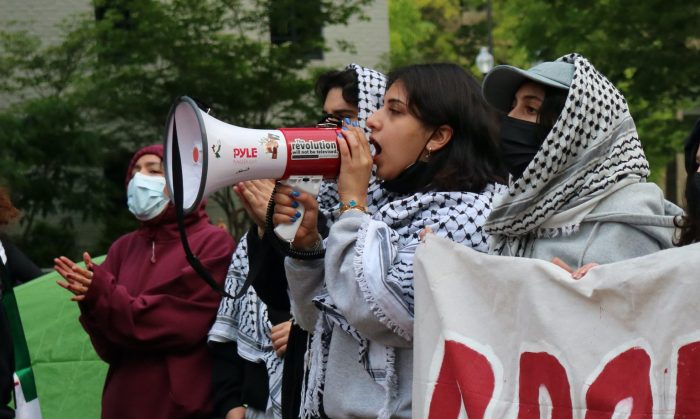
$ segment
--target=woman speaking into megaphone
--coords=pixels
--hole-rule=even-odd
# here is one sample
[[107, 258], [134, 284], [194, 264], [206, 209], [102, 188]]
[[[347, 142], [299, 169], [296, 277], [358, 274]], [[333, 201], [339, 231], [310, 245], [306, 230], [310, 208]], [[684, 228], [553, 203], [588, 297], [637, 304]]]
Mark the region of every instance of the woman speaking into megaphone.
[[[458, 66], [449, 64], [429, 64], [405, 67], [390, 74], [383, 107], [368, 119], [367, 125], [371, 130], [369, 142], [360, 128], [346, 120], [338, 140], [341, 164], [337, 185], [341, 202], [336, 211], [336, 219], [324, 243], [317, 228], [318, 205], [314, 197], [286, 186], [277, 188], [273, 221], [276, 225], [293, 222], [299, 218], [299, 205], [306, 209], [292, 245], [295, 249], [308, 250], [325, 247], [325, 258], [317, 260], [287, 259], [285, 265], [295, 319], [302, 328], [312, 332], [309, 369], [301, 416], [319, 416], [321, 405], [329, 417], [411, 417], [412, 344], [413, 332], [413, 259], [420, 231], [428, 227], [437, 234], [483, 252], [488, 250], [487, 237], [482, 228], [490, 209], [497, 182], [503, 182], [503, 174], [496, 139], [495, 116], [482, 98], [479, 84]], [[372, 166], [386, 191], [392, 192], [396, 199], [371, 212], [365, 205]]]

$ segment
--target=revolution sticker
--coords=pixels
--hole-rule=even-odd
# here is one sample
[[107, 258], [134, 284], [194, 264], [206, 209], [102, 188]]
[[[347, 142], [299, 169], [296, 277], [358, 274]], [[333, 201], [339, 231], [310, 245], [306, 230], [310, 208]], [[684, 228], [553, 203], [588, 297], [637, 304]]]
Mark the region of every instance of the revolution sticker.
[[327, 159], [335, 159], [339, 158], [337, 144], [335, 141], [317, 140], [307, 140], [300, 138], [295, 138], [290, 145], [290, 156], [291, 160]]

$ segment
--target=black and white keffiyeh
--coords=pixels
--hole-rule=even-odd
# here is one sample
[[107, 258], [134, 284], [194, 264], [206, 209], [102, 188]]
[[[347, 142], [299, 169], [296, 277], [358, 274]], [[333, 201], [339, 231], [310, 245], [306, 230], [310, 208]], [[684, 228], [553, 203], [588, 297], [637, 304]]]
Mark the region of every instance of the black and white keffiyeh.
[[[369, 137], [370, 131], [366, 124], [368, 117], [382, 107], [386, 84], [386, 76], [378, 71], [352, 63], [345, 68], [356, 71], [358, 83], [358, 121], [360, 126]], [[337, 190], [337, 183], [333, 180], [323, 181], [318, 197], [320, 209], [330, 224], [336, 220], [337, 213], [335, 210], [341, 205]], [[381, 188], [381, 182], [376, 176], [376, 168], [373, 167], [368, 189], [366, 206], [370, 212], [376, 211], [379, 207], [392, 199], [392, 194]]]
[[[260, 300], [253, 288], [249, 287], [245, 294], [240, 298], [235, 300], [223, 298], [214, 324], [210, 332], [210, 337], [238, 342], [238, 355], [251, 362], [264, 362], [267, 367], [269, 379], [269, 408], [273, 408], [276, 416], [281, 416], [281, 402], [282, 360], [275, 354], [270, 337], [271, 324], [268, 318], [266, 305]], [[358, 122], [367, 134], [366, 121], [371, 114], [382, 106], [387, 77], [377, 71], [354, 64], [347, 66], [358, 74]], [[246, 234], [240, 240], [231, 262], [226, 280], [225, 289], [231, 295], [235, 295], [244, 284], [249, 272], [247, 241]], [[336, 183], [332, 181], [324, 181], [318, 196], [320, 209], [331, 224], [336, 218], [336, 212], [339, 202]], [[380, 187], [380, 183], [373, 172], [369, 187], [367, 207], [374, 211], [388, 199], [388, 194]]]
[[580, 54], [569, 54], [557, 60], [574, 64], [575, 68], [572, 83], [562, 112], [541, 147], [520, 178], [510, 183], [508, 190], [495, 198], [493, 209], [485, 227], [492, 238], [491, 253], [503, 253], [507, 246], [513, 256], [522, 256], [533, 238], [573, 234], [578, 228], [585, 215], [592, 211], [596, 203], [616, 190], [631, 183], [640, 181], [648, 176], [650, 170], [624, 96]]
[[[436, 234], [482, 252], [488, 252], [488, 236], [482, 228], [491, 210], [491, 203], [496, 190], [495, 185], [489, 185], [482, 193], [446, 192], [418, 193], [386, 204], [365, 221], [357, 234], [353, 258], [355, 278], [374, 315], [393, 332], [409, 341], [413, 339], [414, 292], [413, 283], [413, 261], [420, 231], [428, 226]], [[313, 335], [309, 355], [310, 366], [305, 391], [302, 412], [303, 417], [318, 415], [322, 394], [331, 337], [334, 325], [358, 341], [358, 359], [372, 378], [386, 390], [385, 403], [377, 417], [386, 418], [390, 416], [389, 406], [397, 387], [394, 367], [395, 349], [367, 339], [356, 330], [339, 310], [327, 292], [313, 299], [321, 314]]]
[[[210, 338], [219, 341], [237, 341], [238, 354], [244, 359], [256, 363], [264, 363], [268, 372], [269, 396], [267, 410], [273, 409], [275, 417], [281, 417], [281, 392], [283, 365], [283, 360], [275, 353], [270, 336], [271, 324], [268, 318], [267, 307], [259, 298], [252, 287], [249, 287], [245, 294], [237, 299], [223, 298], [218, 311], [215, 322], [209, 333]], [[245, 282], [248, 274], [247, 234], [241, 238], [232, 258], [225, 284], [225, 290], [231, 295], [236, 295]]]

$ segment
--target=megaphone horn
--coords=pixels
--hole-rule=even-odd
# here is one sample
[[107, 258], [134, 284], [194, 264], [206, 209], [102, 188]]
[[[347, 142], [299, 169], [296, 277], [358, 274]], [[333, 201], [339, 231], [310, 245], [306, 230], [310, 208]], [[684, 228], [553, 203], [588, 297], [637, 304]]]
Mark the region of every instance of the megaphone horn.
[[[201, 110], [193, 99], [183, 96], [173, 106], [169, 114], [166, 127], [164, 159], [167, 185], [171, 197], [176, 196], [173, 184], [173, 145], [176, 139], [179, 152], [182, 157], [180, 164], [182, 171], [182, 204], [185, 214], [195, 210], [204, 198], [223, 187], [254, 179], [286, 179], [286, 183], [313, 195], [317, 195], [323, 178], [335, 178], [339, 172], [340, 162], [337, 140], [337, 128], [298, 128], [256, 129], [244, 128], [222, 122]], [[279, 238], [292, 242], [303, 217], [299, 217], [295, 223], [280, 225], [274, 229]]]

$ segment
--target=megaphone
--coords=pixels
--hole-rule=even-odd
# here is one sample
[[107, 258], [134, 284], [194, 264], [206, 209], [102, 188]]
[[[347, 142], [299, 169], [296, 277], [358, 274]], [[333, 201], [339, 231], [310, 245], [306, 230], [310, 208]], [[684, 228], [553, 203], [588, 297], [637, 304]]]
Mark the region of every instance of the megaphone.
[[[337, 137], [338, 128], [297, 128], [257, 129], [243, 128], [220, 121], [201, 109], [193, 99], [183, 96], [176, 101], [169, 114], [166, 126], [164, 161], [167, 186], [171, 197], [175, 197], [173, 170], [178, 163], [182, 174], [182, 204], [185, 215], [197, 208], [203, 199], [219, 189], [243, 181], [258, 179], [279, 179], [296, 188], [317, 196], [322, 179], [337, 177], [340, 165]], [[284, 240], [292, 242], [303, 217], [303, 208], [299, 207], [302, 216], [293, 223], [280, 225], [275, 228], [275, 233]], [[179, 163], [173, 160], [173, 148], [176, 144], [181, 158]]]

